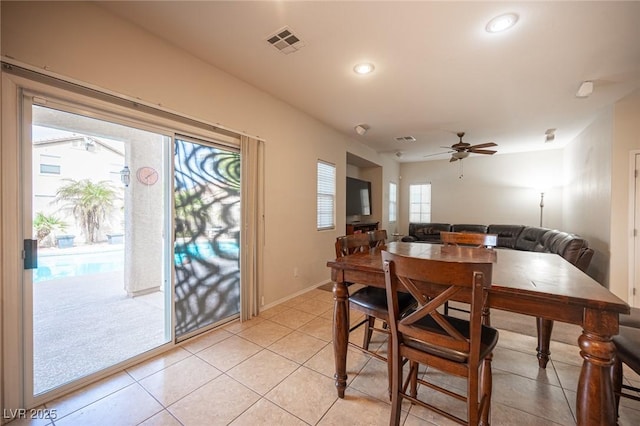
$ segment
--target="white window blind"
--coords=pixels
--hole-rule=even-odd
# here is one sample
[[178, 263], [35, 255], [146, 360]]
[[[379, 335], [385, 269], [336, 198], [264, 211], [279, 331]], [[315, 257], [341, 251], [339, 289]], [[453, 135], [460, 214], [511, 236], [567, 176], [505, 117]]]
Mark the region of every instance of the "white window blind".
[[336, 170], [334, 165], [329, 163], [325, 162], [319, 160], [317, 164], [317, 230], [335, 229], [335, 205], [336, 183]]
[[396, 222], [397, 214], [397, 187], [396, 183], [390, 182], [389, 187], [389, 222]]
[[417, 223], [431, 222], [431, 184], [412, 184], [410, 187], [410, 219], [409, 217], [410, 222]]

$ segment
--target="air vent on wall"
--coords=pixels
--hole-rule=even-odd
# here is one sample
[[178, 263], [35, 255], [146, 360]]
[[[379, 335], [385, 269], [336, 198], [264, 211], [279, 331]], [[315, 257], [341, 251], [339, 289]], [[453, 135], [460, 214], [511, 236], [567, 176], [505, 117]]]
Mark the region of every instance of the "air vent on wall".
[[411, 136], [404, 136], [400, 137], [396, 137], [395, 140], [399, 142], [414, 142], [416, 141], [415, 137]]
[[282, 53], [287, 54], [295, 52], [305, 46], [304, 42], [297, 37], [289, 27], [283, 27], [271, 35], [267, 37], [267, 42]]

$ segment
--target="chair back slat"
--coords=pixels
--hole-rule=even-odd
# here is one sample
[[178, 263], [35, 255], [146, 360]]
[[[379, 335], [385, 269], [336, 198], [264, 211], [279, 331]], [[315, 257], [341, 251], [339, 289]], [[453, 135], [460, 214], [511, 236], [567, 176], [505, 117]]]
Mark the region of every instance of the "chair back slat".
[[372, 248], [377, 248], [384, 247], [387, 239], [387, 234], [386, 230], [375, 230], [364, 233], [349, 234], [349, 235], [338, 237], [335, 244], [336, 257], [338, 258], [360, 252], [368, 252]]
[[336, 257], [338, 258], [359, 252], [368, 252], [370, 247], [370, 238], [368, 234], [364, 233], [359, 233], [338, 237], [336, 240], [335, 246], [336, 252]]
[[466, 232], [446, 232], [444, 231], [440, 233], [441, 240], [444, 244], [463, 245], [468, 245], [482, 247], [493, 247], [497, 246], [497, 242], [498, 234], [490, 234]]
[[385, 230], [374, 230], [368, 232], [371, 247], [381, 247], [385, 245], [387, 238], [387, 231]]
[[470, 354], [471, 350], [470, 341], [464, 338], [460, 339], [448, 335], [420, 330], [418, 333], [415, 328], [404, 326], [399, 323], [398, 329], [402, 336], [403, 340], [410, 339], [414, 339], [418, 341], [428, 342], [430, 346], [435, 346], [460, 353]]

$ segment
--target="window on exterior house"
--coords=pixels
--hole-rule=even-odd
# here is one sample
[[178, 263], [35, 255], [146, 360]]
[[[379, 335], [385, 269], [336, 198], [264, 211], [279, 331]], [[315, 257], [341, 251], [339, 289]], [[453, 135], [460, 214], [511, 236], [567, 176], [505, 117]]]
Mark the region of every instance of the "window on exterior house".
[[415, 223], [431, 222], [431, 184], [412, 184], [410, 187], [410, 198], [409, 202], [410, 206], [409, 213], [409, 221]]
[[58, 156], [45, 154], [41, 154], [40, 157], [39, 173], [47, 175], [60, 175], [61, 173], [60, 158], [62, 157]]
[[397, 186], [395, 182], [390, 182], [389, 187], [389, 222], [396, 222], [397, 218]]
[[326, 230], [335, 228], [335, 205], [336, 183], [336, 172], [335, 165], [319, 160], [317, 166], [317, 230]]

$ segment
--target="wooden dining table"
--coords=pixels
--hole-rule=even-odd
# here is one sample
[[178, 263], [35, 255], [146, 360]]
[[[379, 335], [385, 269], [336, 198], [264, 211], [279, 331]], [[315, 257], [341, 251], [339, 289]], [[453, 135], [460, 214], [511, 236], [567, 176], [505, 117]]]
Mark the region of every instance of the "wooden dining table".
[[[611, 372], [616, 349], [610, 337], [618, 333], [619, 314], [629, 314], [630, 306], [590, 277], [557, 254], [501, 249], [496, 249], [489, 299], [491, 309], [498, 309], [582, 326], [583, 331], [577, 342], [583, 362], [578, 384], [576, 406], [578, 425], [616, 425], [617, 419]], [[393, 242], [382, 248], [342, 257], [327, 263], [331, 270], [334, 300], [333, 339], [335, 362], [335, 377], [338, 396], [344, 398], [347, 380], [346, 362], [349, 333], [349, 283], [355, 283], [385, 288], [385, 280], [382, 268], [381, 250], [414, 257], [458, 261], [465, 259], [452, 257], [440, 244]]]

